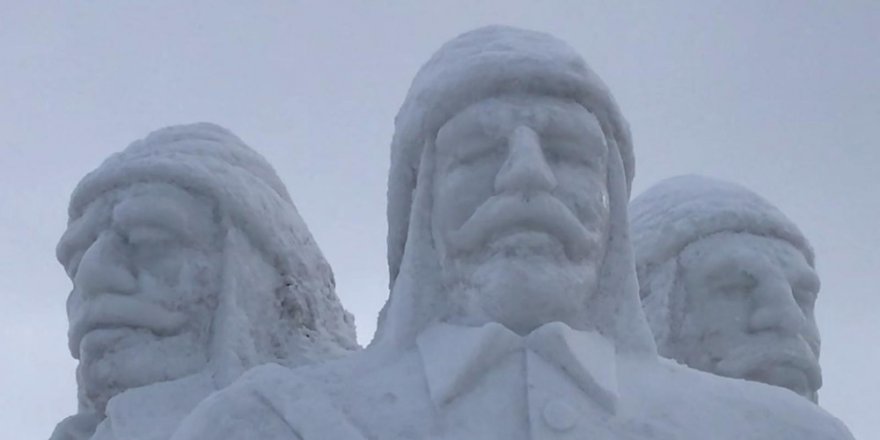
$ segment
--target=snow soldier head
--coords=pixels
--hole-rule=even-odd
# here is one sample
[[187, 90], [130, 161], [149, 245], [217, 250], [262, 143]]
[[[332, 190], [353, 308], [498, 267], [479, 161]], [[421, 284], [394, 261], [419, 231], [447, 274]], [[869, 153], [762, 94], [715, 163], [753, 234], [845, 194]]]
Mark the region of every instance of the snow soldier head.
[[77, 371], [81, 410], [101, 411], [111, 397], [127, 389], [180, 378], [208, 369], [220, 386], [251, 366], [272, 361], [292, 365], [333, 356], [356, 346], [352, 318], [341, 306], [336, 295], [331, 270], [297, 212], [284, 185], [266, 160], [225, 129], [205, 123], [161, 129], [114, 155], [80, 181], [71, 198], [68, 227], [56, 250], [74, 285], [67, 302], [70, 351], [80, 363]]
[[724, 376], [752, 380], [788, 388], [814, 401], [821, 384], [819, 363], [820, 340], [813, 310], [820, 284], [814, 269], [814, 254], [808, 242], [795, 225], [766, 200], [739, 185], [698, 176], [681, 176], [664, 181], [639, 196], [631, 205], [633, 235], [643, 303], [661, 355], [675, 359], [692, 367]]
[[406, 343], [430, 322], [444, 321], [471, 326], [496, 321], [523, 335], [547, 322], [561, 321], [576, 329], [597, 329], [632, 350], [654, 350], [638, 304], [628, 232], [626, 209], [634, 165], [629, 129], [608, 89], [570, 46], [547, 34], [494, 25], [466, 33], [445, 44], [418, 72], [395, 122], [388, 193], [388, 254], [392, 294], [381, 319], [377, 342]]

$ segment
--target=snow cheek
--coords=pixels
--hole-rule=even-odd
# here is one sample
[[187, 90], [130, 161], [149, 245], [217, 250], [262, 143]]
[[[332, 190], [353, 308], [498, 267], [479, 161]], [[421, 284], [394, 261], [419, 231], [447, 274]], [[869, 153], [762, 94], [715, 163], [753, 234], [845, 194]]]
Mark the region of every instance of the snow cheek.
[[183, 311], [192, 316], [192, 321], [200, 321], [203, 314], [210, 316], [217, 301], [217, 291], [219, 284], [219, 255], [184, 247], [172, 245], [162, 250], [153, 249], [147, 250], [141, 249], [134, 262], [138, 270], [139, 293], [147, 300], [154, 301], [169, 309]]
[[553, 194], [570, 208], [580, 221], [588, 230], [605, 231], [610, 217], [610, 209], [607, 188], [605, 183], [606, 177], [605, 172], [594, 172], [590, 167], [574, 164], [563, 164], [552, 167], [559, 185]]
[[730, 289], [721, 293], [705, 288], [688, 289], [685, 313], [686, 319], [693, 324], [689, 327], [698, 334], [700, 340], [711, 344], [720, 342], [719, 339], [737, 339], [747, 333], [749, 317], [749, 300], [745, 289]]
[[502, 157], [493, 154], [468, 163], [460, 163], [450, 162], [449, 158], [438, 158], [438, 166], [434, 176], [432, 210], [432, 227], [435, 238], [440, 241], [439, 246], [444, 249], [449, 233], [458, 229], [471, 217], [478, 207], [494, 195], [494, 180], [502, 161]]
[[543, 134], [541, 141], [544, 156], [553, 173], [558, 184], [553, 194], [567, 205], [587, 229], [605, 230], [603, 224], [608, 222], [610, 210], [607, 188], [607, 149], [599, 131], [597, 137], [587, 130], [592, 119], [579, 118], [580, 127], [561, 128], [559, 132]]
[[719, 265], [710, 264], [720, 262], [706, 257], [702, 262], [707, 263], [684, 268], [682, 274], [685, 299], [684, 303], [682, 333], [678, 339], [682, 346], [678, 349], [690, 359], [689, 364], [695, 367], [710, 370], [709, 359], [717, 360], [724, 357], [727, 351], [736, 347], [747, 336], [751, 305], [750, 296], [756, 285], [754, 279], [745, 272], [734, 270], [731, 259]]
[[820, 353], [821, 339], [815, 316], [815, 308], [816, 294], [808, 291], [806, 292], [795, 290], [794, 295], [795, 299], [803, 314], [805, 321], [801, 334], [802, 338], [806, 341], [814, 355], [818, 358]]

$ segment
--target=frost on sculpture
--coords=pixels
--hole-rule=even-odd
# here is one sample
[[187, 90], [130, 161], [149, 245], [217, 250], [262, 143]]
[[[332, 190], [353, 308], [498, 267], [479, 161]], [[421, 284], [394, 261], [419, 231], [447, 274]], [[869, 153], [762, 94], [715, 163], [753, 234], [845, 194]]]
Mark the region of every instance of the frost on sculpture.
[[390, 298], [381, 315], [375, 340], [366, 350], [327, 364], [293, 370], [270, 366], [253, 369], [235, 383], [202, 402], [173, 437], [177, 440], [270, 438], [275, 439], [624, 439], [851, 439], [841, 423], [808, 401], [777, 388], [705, 374], [659, 358], [640, 305], [627, 219], [627, 204], [634, 163], [628, 128], [608, 90], [568, 45], [546, 34], [505, 27], [487, 27], [464, 34], [445, 44], [417, 74], [395, 123], [388, 194]]
[[776, 208], [758, 195], [739, 185], [699, 176], [681, 176], [664, 181], [648, 190], [631, 202], [633, 240], [644, 307], [661, 355], [675, 359], [692, 367], [724, 376], [752, 380], [785, 387], [815, 402], [821, 382], [819, 363], [820, 340], [813, 310], [820, 282], [815, 272], [813, 251], [799, 229]]
[[58, 424], [53, 439], [167, 439], [182, 418], [205, 396], [229, 383], [252, 366], [272, 362], [293, 366], [339, 356], [356, 347], [353, 321], [338, 301], [330, 268], [293, 205], [287, 191], [269, 163], [226, 130], [207, 123], [161, 129], [112, 156], [80, 182], [71, 198], [68, 227], [57, 248], [58, 257], [74, 283], [67, 302], [70, 351], [78, 361], [79, 412]]

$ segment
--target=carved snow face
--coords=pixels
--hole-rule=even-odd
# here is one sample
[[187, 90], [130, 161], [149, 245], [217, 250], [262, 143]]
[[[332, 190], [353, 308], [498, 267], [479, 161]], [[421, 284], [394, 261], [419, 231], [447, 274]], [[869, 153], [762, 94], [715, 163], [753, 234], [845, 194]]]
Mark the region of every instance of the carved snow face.
[[822, 381], [818, 362], [820, 340], [813, 309], [820, 284], [816, 274], [799, 251], [792, 245], [781, 240], [740, 233], [736, 234], [722, 234], [704, 239], [689, 246], [680, 257], [683, 287], [685, 292], [684, 313], [681, 329], [671, 342], [671, 357], [685, 361], [689, 366], [725, 376], [762, 382], [787, 388], [813, 400]]
[[583, 107], [571, 101], [541, 96], [511, 96], [485, 100], [470, 106], [449, 120], [438, 132], [435, 143], [436, 157], [433, 184], [432, 233], [440, 258], [445, 282], [454, 299], [453, 318], [474, 324], [489, 321], [497, 321], [520, 333], [528, 332], [546, 322], [561, 321], [570, 323], [583, 312], [587, 298], [595, 289], [598, 267], [604, 255], [609, 221], [608, 191], [606, 186], [608, 149], [597, 118]]
[[220, 230], [212, 202], [175, 187], [163, 184], [140, 184], [109, 193], [92, 203], [83, 217], [89, 219], [89, 225], [78, 231], [69, 231], [65, 240], [86, 240], [64, 261], [75, 286], [67, 301], [70, 349], [79, 360], [78, 377], [82, 394], [100, 410], [112, 396], [126, 389], [179, 378], [200, 371], [207, 362], [210, 329], [218, 298], [220, 267]]

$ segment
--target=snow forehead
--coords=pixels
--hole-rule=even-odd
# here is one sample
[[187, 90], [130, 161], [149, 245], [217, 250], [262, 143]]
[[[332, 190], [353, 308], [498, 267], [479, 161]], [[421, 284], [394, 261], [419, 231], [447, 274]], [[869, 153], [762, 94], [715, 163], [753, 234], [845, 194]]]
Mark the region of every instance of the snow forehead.
[[575, 64], [580, 68], [586, 68], [586, 65], [578, 54], [565, 42], [549, 34], [528, 30], [496, 25], [478, 29], [462, 34], [443, 45], [432, 57], [425, 66], [435, 66], [439, 64], [451, 65], [456, 64], [468, 64], [477, 58], [490, 55], [513, 60], [520, 59], [526, 56], [533, 59], [556, 63], [560, 60]]
[[398, 132], [412, 130], [411, 136], [434, 134], [439, 126], [458, 111], [479, 100], [503, 94], [532, 93], [549, 95], [576, 100], [593, 112], [605, 105], [592, 97], [602, 98], [609, 94], [606, 87], [587, 65], [579, 54], [565, 42], [545, 33], [502, 26], [490, 26], [465, 33], [444, 44], [419, 71], [413, 81], [406, 100], [396, 119]]
[[286, 188], [269, 163], [228, 130], [208, 122], [168, 127], [154, 131], [143, 139], [133, 142], [123, 151], [113, 154], [81, 181], [72, 195], [69, 214], [73, 218], [78, 217], [87, 204], [109, 189], [144, 181], [164, 180], [187, 189], [195, 189], [187, 182], [196, 174], [204, 174], [206, 178], [212, 174], [224, 174], [228, 177], [233, 177], [228, 183], [219, 178], [211, 179], [216, 187], [234, 184], [252, 186], [256, 184], [272, 191], [289, 203], [290, 198]]
[[630, 205], [631, 230], [637, 263], [641, 271], [647, 266], [657, 265], [679, 253], [688, 243], [719, 232], [744, 232], [783, 240], [789, 242], [802, 252], [812, 267], [814, 259], [813, 250], [797, 226], [777, 208], [761, 196], [738, 184], [696, 175], [688, 175], [670, 178], [648, 189], [633, 200]]

